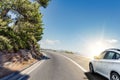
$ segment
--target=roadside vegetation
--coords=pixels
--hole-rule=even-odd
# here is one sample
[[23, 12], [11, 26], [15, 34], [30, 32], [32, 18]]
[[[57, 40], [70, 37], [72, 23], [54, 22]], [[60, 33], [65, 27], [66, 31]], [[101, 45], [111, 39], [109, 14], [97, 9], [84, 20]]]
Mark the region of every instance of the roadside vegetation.
[[5, 66], [3, 65], [7, 62], [18, 62], [22, 63], [24, 61], [28, 61], [28, 60], [33, 58], [34, 59], [38, 59], [43, 55], [40, 52], [40, 45], [37, 43], [42, 39], [43, 31], [43, 27], [42, 16], [40, 9], [41, 7], [46, 8], [49, 2], [49, 0], [0, 0], [0, 66]]
[[73, 52], [69, 51], [65, 51], [65, 53], [70, 54], [75, 54]]

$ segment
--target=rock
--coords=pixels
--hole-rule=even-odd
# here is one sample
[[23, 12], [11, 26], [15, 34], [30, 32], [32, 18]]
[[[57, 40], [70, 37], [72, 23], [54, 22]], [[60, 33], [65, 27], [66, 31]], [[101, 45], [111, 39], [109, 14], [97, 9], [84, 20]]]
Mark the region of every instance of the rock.
[[13, 63], [11, 62], [6, 62], [5, 61], [4, 66], [8, 66]]
[[29, 52], [27, 52], [29, 59], [33, 59], [31, 53]]
[[27, 52], [24, 50], [20, 50], [20, 52], [22, 56], [22, 59], [23, 57], [26, 62], [29, 58], [28, 57], [28, 56]]
[[12, 62], [17, 62], [18, 60], [18, 58], [13, 57], [12, 60]]

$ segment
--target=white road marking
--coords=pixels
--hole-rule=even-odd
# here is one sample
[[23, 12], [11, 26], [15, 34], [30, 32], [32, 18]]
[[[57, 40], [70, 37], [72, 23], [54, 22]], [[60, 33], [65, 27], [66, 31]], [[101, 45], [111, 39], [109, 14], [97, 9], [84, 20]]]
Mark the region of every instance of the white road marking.
[[73, 63], [80, 68], [83, 72], [87, 72], [87, 70], [85, 69], [76, 62], [70, 58], [63, 55], [61, 55]]
[[28, 72], [25, 74], [29, 74], [37, 68], [39, 67], [37, 66], [39, 66], [45, 61], [42, 61], [42, 62], [33, 68]]
[[[31, 72], [34, 71], [36, 68], [38, 68], [38, 66], [40, 66], [44, 62], [44, 60], [40, 62], [39, 62], [39, 64], [38, 63], [36, 63], [35, 64], [27, 69], [28, 69], [20, 73], [24, 75], [24, 74], [27, 74], [27, 75], [30, 74]], [[16, 80], [22, 80], [25, 76], [23, 76]], [[28, 70], [29, 70], [29, 71]], [[27, 72], [28, 71], [28, 72]]]
[[[67, 59], [76, 65], [77, 67], [79, 67], [83, 72], [87, 72], [88, 71], [81, 66], [78, 63], [73, 60], [72, 59], [63, 55], [60, 55]], [[27, 71], [23, 71], [23, 72], [21, 72], [21, 74], [30, 74], [32, 71], [34, 71], [35, 69], [38, 68], [38, 66], [40, 66], [44, 62], [44, 60], [40, 62], [39, 64], [37, 64], [37, 65], [36, 64], [34, 65], [35, 67], [33, 67], [32, 69], [27, 72]], [[25, 76], [23, 76], [16, 80], [22, 80]], [[46, 54], [45, 54], [46, 55]], [[36, 66], [35, 65], [36, 65]]]
[[[25, 70], [20, 73], [23, 74], [27, 74], [28, 75], [37, 68], [39, 67], [37, 66], [39, 66], [46, 60], [43, 60], [43, 61], [35, 63], [34, 65]], [[23, 76], [18, 79], [16, 80], [21, 80], [26, 76]], [[44, 52], [43, 55], [47, 56]]]

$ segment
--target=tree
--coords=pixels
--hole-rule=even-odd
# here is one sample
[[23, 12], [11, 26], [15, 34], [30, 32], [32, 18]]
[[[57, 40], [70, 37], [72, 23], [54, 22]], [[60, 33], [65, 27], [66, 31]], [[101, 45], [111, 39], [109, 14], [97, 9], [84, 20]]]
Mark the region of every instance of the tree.
[[[0, 37], [1, 40], [5, 40], [5, 38], [7, 42], [5, 43], [9, 43], [9, 47], [10, 47], [9, 49], [16, 51], [18, 51], [20, 49], [28, 49], [36, 51], [40, 50], [39, 49], [39, 47], [37, 42], [42, 39], [43, 29], [42, 24], [43, 26], [42, 19], [42, 15], [39, 9], [41, 8], [39, 7], [43, 7], [46, 8], [49, 2], [49, 0], [0, 0], [0, 35], [3, 37]], [[14, 16], [14, 17], [11, 16], [15, 15]]]
[[9, 39], [3, 36], [0, 36], [0, 49], [1, 51], [5, 50], [9, 50], [7, 51], [11, 50], [12, 46], [10, 43], [11, 43]]
[[42, 7], [46, 8], [49, 2], [49, 0], [34, 0], [37, 1]]

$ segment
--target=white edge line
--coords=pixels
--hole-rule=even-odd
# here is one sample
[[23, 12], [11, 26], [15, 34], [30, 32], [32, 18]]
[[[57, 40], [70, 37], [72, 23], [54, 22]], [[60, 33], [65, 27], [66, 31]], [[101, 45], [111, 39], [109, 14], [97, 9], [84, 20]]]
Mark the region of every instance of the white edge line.
[[[42, 60], [44, 61], [41, 61], [38, 65], [33, 68], [28, 72], [26, 73], [22, 73], [21, 71], [21, 74], [29, 74], [37, 68], [39, 67], [37, 66], [39, 66], [46, 60]], [[26, 76], [23, 76], [19, 78], [16, 80], [21, 80]], [[32, 67], [33, 66], [29, 67], [28, 69]], [[44, 55], [46, 56], [45, 52]], [[34, 66], [36, 63], [33, 65]]]
[[43, 61], [38, 64], [38, 65], [33, 68], [28, 72], [25, 74], [29, 74], [37, 68], [39, 67], [37, 66], [40, 66], [44, 61], [43, 59]]
[[87, 70], [85, 69], [76, 62], [70, 58], [63, 55], [60, 55], [64, 57], [73, 63], [80, 68], [83, 72], [87, 72]]
[[[45, 61], [43, 61], [41, 62], [36, 66], [30, 70], [30, 71], [26, 73], [21, 73], [24, 75], [24, 74], [27, 75], [29, 74], [37, 68], [38, 68], [38, 65], [39, 66]], [[25, 76], [23, 76], [17, 79], [18, 80], [22, 80]]]
[[[62, 56], [70, 61], [80, 68], [83, 72], [87, 72], [87, 70], [85, 69], [73, 60], [70, 58], [63, 55], [60, 56]], [[42, 62], [32, 69], [28, 72], [25, 74], [29, 74], [33, 71], [45, 61], [42, 61]], [[22, 76], [24, 77], [20, 77], [19, 79], [16, 80], [20, 80], [24, 78], [26, 76]], [[46, 55], [46, 54], [45, 53], [45, 55]]]

